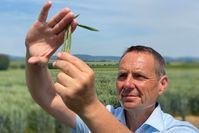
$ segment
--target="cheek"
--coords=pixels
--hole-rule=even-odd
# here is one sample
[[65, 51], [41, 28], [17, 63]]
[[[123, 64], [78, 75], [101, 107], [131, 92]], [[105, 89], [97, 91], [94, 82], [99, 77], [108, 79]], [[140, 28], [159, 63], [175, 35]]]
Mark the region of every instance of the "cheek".
[[145, 90], [146, 92], [147, 85], [146, 85], [143, 83], [136, 83], [135, 85], [138, 92], [139, 90], [139, 92], [141, 96], [145, 95]]
[[136, 84], [138, 89], [139, 89], [140, 93], [143, 94], [147, 94], [154, 93], [156, 91], [157, 87], [157, 85], [155, 83], [151, 82], [141, 82], [143, 83], [138, 83]]
[[121, 82], [117, 81], [116, 85], [118, 94], [120, 94], [122, 90], [123, 87], [121, 86], [123, 86]]
[[154, 85], [153, 87], [149, 86], [141, 89], [140, 88], [140, 92], [142, 93], [142, 98], [145, 102], [149, 101], [147, 102], [152, 101], [153, 101], [157, 99], [158, 93], [157, 89]]

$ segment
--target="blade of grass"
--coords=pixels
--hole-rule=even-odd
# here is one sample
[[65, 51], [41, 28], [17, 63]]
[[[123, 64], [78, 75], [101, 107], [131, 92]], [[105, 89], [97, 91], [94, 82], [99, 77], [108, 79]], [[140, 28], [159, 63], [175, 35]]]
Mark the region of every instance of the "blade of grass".
[[66, 30], [64, 37], [64, 43], [62, 48], [62, 52], [65, 52], [66, 50], [66, 49], [67, 43], [66, 45], [67, 41], [66, 43], [67, 37], [68, 32]]
[[[68, 27], [66, 33], [65, 31], [64, 39], [64, 43], [62, 49], [63, 52], [67, 52], [70, 53], [72, 40], [72, 29], [71, 25], [69, 26]], [[85, 29], [92, 31], [98, 31], [100, 30], [91, 27], [80, 24], [77, 24], [77, 26], [78, 26]], [[74, 17], [76, 18], [81, 14], [79, 14]]]
[[99, 31], [99, 30], [91, 27], [80, 24], [76, 24], [80, 27], [91, 31]]
[[[77, 26], [78, 26], [85, 29], [92, 31], [100, 31], [98, 29], [84, 25], [78, 23]], [[78, 15], [75, 15], [75, 18], [79, 17], [80, 14], [76, 14]]]
[[71, 47], [72, 37], [71, 32], [72, 34], [71, 30], [72, 30], [71, 24], [68, 28], [67, 33], [67, 45], [66, 52], [70, 53]]
[[76, 14], [78, 15], [75, 15], [75, 18], [79, 17], [80, 14]]
[[67, 52], [70, 53], [72, 38], [71, 32], [72, 34], [71, 30], [72, 30], [71, 24], [67, 29], [66, 33], [65, 31], [64, 39], [64, 43], [62, 49], [63, 52]]

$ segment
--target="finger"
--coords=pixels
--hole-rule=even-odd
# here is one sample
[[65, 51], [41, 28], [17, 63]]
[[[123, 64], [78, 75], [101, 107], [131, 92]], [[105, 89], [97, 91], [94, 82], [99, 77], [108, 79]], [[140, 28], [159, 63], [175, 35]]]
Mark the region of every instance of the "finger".
[[75, 30], [77, 26], [77, 24], [78, 24], [76, 19], [74, 19], [71, 24], [72, 30], [72, 32], [75, 31]]
[[57, 94], [61, 96], [61, 97], [65, 99], [68, 95], [68, 93], [69, 89], [68, 89], [59, 83], [57, 81], [54, 85], [55, 90]]
[[59, 41], [60, 39], [60, 44], [63, 44], [64, 39], [66, 31], [67, 30], [63, 30], [63, 31], [58, 34], [57, 35]]
[[69, 12], [69, 13], [65, 15], [63, 19], [53, 27], [52, 32], [56, 34], [57, 34], [63, 31], [64, 30], [70, 25], [74, 18], [74, 14], [71, 12]]
[[83, 75], [80, 73], [82, 73], [78, 68], [71, 63], [64, 60], [57, 60], [57, 61], [53, 63], [53, 66], [59, 69], [69, 76], [73, 78], [78, 77], [76, 76]]
[[77, 76], [81, 75], [81, 71], [76, 67], [72, 64], [66, 61], [61, 60], [57, 60], [57, 61], [53, 63], [53, 66], [59, 69], [65, 73], [66, 74], [73, 78], [77, 77]]
[[92, 70], [85, 62], [80, 59], [76, 57], [71, 55], [71, 54], [65, 52], [61, 52], [57, 54], [57, 58], [61, 60], [65, 60], [71, 63], [81, 71], [84, 72], [91, 72]]
[[61, 18], [62, 20], [63, 18], [66, 14], [70, 12], [70, 9], [69, 8], [65, 8], [62, 10], [57, 14], [48, 22], [48, 26], [50, 27], [54, 27], [59, 21], [60, 23]]
[[[57, 33], [57, 37], [60, 38], [57, 40], [60, 40], [60, 44], [62, 44], [64, 40], [66, 29], [64, 30], [58, 34]], [[72, 24], [71, 22], [72, 31], [73, 33], [76, 28], [77, 26], [77, 21], [75, 20], [73, 20]]]
[[67, 87], [71, 87], [69, 88], [73, 87], [73, 84], [72, 83], [74, 82], [72, 78], [63, 72], [59, 72], [57, 76], [56, 82], [60, 83], [62, 86]]
[[38, 21], [43, 22], [45, 22], [47, 18], [49, 10], [52, 4], [52, 3], [53, 2], [49, 1], [45, 3], [42, 9], [38, 18]]

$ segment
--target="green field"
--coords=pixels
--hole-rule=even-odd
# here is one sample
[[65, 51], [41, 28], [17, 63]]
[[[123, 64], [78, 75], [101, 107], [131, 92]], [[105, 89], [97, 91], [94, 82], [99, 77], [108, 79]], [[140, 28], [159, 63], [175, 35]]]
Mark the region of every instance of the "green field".
[[[66, 128], [39, 108], [37, 104], [35, 104], [28, 92], [25, 82], [25, 72], [23, 67], [14, 67], [6, 71], [0, 71], [0, 133], [63, 133], [68, 132]], [[169, 67], [168, 70], [168, 75], [170, 79], [170, 83], [168, 88], [165, 94], [159, 99], [162, 106], [164, 110], [175, 115], [181, 116], [185, 118], [184, 116], [189, 115], [199, 115], [199, 86], [198, 82], [199, 78], [199, 68], [188, 68], [190, 69], [182, 68], [177, 68]], [[117, 70], [116, 65], [112, 64], [108, 65], [109, 64], [98, 63], [96, 66], [95, 63], [93, 68], [96, 74], [96, 87], [98, 96], [104, 104], [112, 104], [117, 107], [119, 104], [116, 99], [115, 78], [116, 80]], [[51, 70], [54, 80], [57, 72], [58, 71], [53, 69]]]

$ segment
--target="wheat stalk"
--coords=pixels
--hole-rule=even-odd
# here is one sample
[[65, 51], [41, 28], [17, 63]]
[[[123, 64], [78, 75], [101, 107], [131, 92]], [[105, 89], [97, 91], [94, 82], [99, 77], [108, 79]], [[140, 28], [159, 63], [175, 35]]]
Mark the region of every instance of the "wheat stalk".
[[[64, 38], [64, 43], [62, 49], [63, 52], [67, 52], [70, 53], [72, 41], [72, 29], [71, 25], [69, 26], [68, 27], [65, 33]], [[84, 25], [78, 23], [77, 26], [91, 31], [95, 31], [96, 32], [100, 30]], [[74, 17], [76, 18], [80, 15], [79, 14]]]

